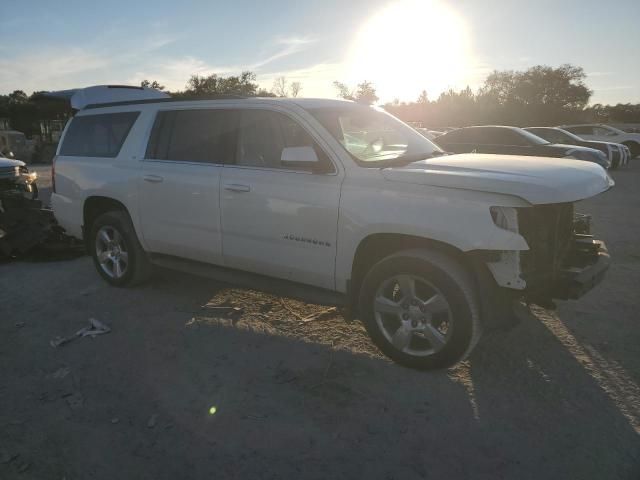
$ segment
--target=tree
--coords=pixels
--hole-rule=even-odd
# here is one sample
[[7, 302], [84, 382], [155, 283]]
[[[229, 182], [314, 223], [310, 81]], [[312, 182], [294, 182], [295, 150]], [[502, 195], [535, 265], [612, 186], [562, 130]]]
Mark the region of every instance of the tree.
[[512, 104], [529, 105], [545, 105], [563, 108], [582, 109], [587, 105], [592, 92], [584, 83], [586, 77], [583, 68], [565, 64], [557, 68], [540, 65], [532, 67], [525, 71], [495, 71], [487, 77], [480, 93], [490, 98], [495, 102], [502, 105]]
[[205, 96], [226, 95], [256, 96], [259, 92], [261, 96], [270, 96], [269, 92], [263, 90], [259, 90], [259, 85], [255, 83], [256, 77], [255, 73], [244, 71], [238, 76], [230, 76], [226, 77], [213, 74], [206, 76], [192, 75], [187, 83], [185, 92], [177, 92], [175, 96], [192, 98]]
[[28, 101], [28, 97], [24, 91], [20, 90], [16, 90], [14, 91], [8, 95], [8, 103], [11, 104], [26, 104]]
[[352, 90], [345, 84], [338, 81], [334, 81], [333, 84], [338, 91], [338, 97], [348, 100], [353, 100], [361, 103], [370, 104], [377, 102], [379, 98], [376, 93], [376, 90], [372, 83], [368, 81], [364, 81], [358, 84], [356, 90]]
[[158, 82], [154, 80], [155, 81], [150, 81], [146, 79], [141, 82], [140, 86], [144, 88], [151, 88], [162, 91], [166, 87], [162, 85]]
[[420, 104], [424, 105], [429, 103], [429, 100], [428, 95], [426, 90], [422, 90], [419, 97], [418, 98], [417, 103]]
[[302, 89], [302, 85], [300, 81], [296, 81], [291, 83], [290, 90], [290, 96], [293, 98], [297, 98], [300, 93]]
[[376, 90], [372, 83], [368, 81], [365, 81], [357, 85], [356, 97], [356, 101], [363, 103], [370, 104], [377, 102], [379, 98], [376, 94]]
[[284, 76], [280, 76], [274, 79], [272, 91], [276, 96], [281, 97], [287, 97], [287, 81]]
[[334, 81], [333, 83], [334, 87], [338, 90], [337, 96], [341, 98], [347, 100], [355, 100], [354, 94], [353, 93], [346, 84], [343, 83], [338, 81]]
[[275, 77], [271, 91], [274, 96], [281, 97], [290, 97], [294, 98], [298, 96], [302, 88], [301, 82], [293, 82], [289, 85], [288, 81], [285, 76], [280, 76], [276, 78]]

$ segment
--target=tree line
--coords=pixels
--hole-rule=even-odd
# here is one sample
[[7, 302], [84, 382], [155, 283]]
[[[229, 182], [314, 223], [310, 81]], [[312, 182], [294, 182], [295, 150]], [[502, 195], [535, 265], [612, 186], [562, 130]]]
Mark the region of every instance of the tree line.
[[[405, 121], [421, 123], [429, 127], [462, 126], [484, 124], [501, 124], [522, 126], [535, 125], [553, 125], [578, 122], [640, 123], [640, 104], [588, 105], [593, 92], [585, 83], [586, 75], [581, 67], [565, 64], [556, 68], [538, 65], [522, 71], [495, 71], [488, 75], [481, 87], [474, 91], [469, 87], [459, 90], [449, 89], [432, 101], [424, 90], [414, 102], [393, 101], [384, 105], [385, 109]], [[279, 97], [297, 97], [303, 92], [301, 82], [290, 82], [284, 75], [275, 79], [270, 90], [260, 87], [255, 73], [246, 70], [239, 75], [192, 75], [182, 91], [167, 92], [178, 98], [191, 99], [227, 95]], [[72, 114], [68, 102], [50, 98], [37, 91], [28, 96], [24, 91], [17, 90], [7, 95], [0, 95], [0, 118], [8, 118], [12, 128], [24, 132], [28, 137], [41, 132], [41, 124], [54, 120], [64, 120]], [[375, 86], [371, 81], [364, 81], [353, 87], [336, 80], [333, 84], [338, 97], [368, 104], [376, 103], [378, 98]], [[141, 86], [167, 91], [158, 80], [143, 80]]]

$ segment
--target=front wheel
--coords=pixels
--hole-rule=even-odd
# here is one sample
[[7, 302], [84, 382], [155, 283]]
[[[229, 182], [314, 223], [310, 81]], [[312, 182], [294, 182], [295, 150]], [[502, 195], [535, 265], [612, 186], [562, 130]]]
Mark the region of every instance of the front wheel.
[[637, 157], [640, 153], [640, 144], [635, 142], [628, 142], [623, 144], [629, 148], [631, 154], [630, 159], [633, 158]]
[[367, 330], [373, 341], [383, 353], [398, 363], [408, 367], [420, 369], [431, 369], [449, 367], [466, 358], [479, 340], [481, 332], [476, 294], [470, 276], [460, 264], [443, 253], [426, 250], [409, 250], [391, 255], [374, 265], [363, 280], [359, 302], [361, 316]]

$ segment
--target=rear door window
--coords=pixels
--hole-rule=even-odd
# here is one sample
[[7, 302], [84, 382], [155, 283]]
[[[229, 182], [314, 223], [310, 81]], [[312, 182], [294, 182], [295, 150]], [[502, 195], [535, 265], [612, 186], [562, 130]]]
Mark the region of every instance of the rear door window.
[[121, 148], [140, 112], [121, 112], [117, 113], [77, 116], [72, 120], [61, 147], [60, 154], [64, 156], [78, 156], [115, 158], [119, 153]]
[[485, 128], [477, 129], [478, 140], [478, 144], [491, 145], [527, 146], [526, 138], [524, 138], [516, 132], [508, 128], [502, 128], [491, 127]]
[[203, 163], [223, 164], [230, 161], [234, 158], [237, 135], [237, 121], [238, 115], [237, 111], [218, 109], [195, 109], [187, 110], [161, 111], [157, 114], [147, 148], [145, 158], [150, 159]]

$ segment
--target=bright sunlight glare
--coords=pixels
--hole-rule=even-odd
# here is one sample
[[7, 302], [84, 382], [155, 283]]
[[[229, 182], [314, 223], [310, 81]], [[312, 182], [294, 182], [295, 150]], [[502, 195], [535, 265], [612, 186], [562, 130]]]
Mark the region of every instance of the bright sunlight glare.
[[382, 101], [390, 101], [396, 98], [403, 100], [416, 100], [422, 90], [426, 90], [431, 99], [449, 88], [464, 87], [470, 61], [468, 34], [465, 23], [455, 12], [439, 1], [433, 0], [403, 0], [389, 5], [369, 18], [358, 33], [348, 55], [349, 73], [349, 83], [354, 85], [365, 80], [373, 82]]

